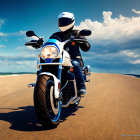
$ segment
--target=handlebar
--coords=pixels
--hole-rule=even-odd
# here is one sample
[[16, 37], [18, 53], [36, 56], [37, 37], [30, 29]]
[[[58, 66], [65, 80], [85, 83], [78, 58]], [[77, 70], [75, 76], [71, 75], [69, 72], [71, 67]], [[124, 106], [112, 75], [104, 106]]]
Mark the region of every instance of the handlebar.
[[25, 45], [27, 46], [31, 46], [37, 44], [37, 42], [26, 42]]
[[38, 46], [43, 45], [44, 39], [43, 38], [39, 38], [39, 40], [32, 40], [28, 42], [25, 43], [26, 46], [31, 46], [38, 45], [40, 45]]
[[87, 39], [85, 37], [84, 39], [80, 38], [78, 39], [69, 39], [64, 42], [64, 44], [75, 42], [76, 43], [82, 43], [87, 41]]

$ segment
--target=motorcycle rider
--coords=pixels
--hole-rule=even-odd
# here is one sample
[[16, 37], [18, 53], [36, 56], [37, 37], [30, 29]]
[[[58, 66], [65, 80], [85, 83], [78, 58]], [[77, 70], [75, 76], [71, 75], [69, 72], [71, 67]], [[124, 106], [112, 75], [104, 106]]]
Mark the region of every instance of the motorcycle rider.
[[[74, 68], [74, 73], [76, 81], [76, 83], [78, 90], [78, 96], [87, 94], [86, 93], [86, 88], [82, 71], [81, 67], [83, 67], [83, 62], [80, 51], [80, 47], [82, 51], [87, 52], [90, 48], [90, 44], [86, 41], [83, 42], [75, 43], [67, 43], [64, 47], [64, 48], [69, 54], [72, 60], [72, 64]], [[75, 18], [73, 14], [68, 12], [62, 12], [58, 17], [58, 24], [60, 31], [53, 34], [50, 38], [51, 39], [56, 39], [62, 42], [71, 38], [76, 38], [85, 39], [84, 36], [80, 36], [78, 30], [75, 30], [73, 29], [75, 24]]]

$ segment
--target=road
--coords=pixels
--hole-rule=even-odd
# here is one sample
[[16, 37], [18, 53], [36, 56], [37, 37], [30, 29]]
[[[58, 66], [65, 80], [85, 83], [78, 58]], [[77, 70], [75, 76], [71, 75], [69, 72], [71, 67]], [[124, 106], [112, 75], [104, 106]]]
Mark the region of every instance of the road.
[[140, 79], [133, 77], [124, 75], [116, 74], [92, 74], [90, 83], [87, 83], [87, 95], [82, 99], [78, 108], [74, 109], [63, 108], [62, 111], [61, 121], [58, 127], [54, 129], [47, 130], [39, 124], [35, 115], [33, 104], [33, 88], [28, 88], [27, 84], [35, 81], [36, 77], [35, 75], [11, 76], [4, 77], [0, 77], [0, 140], [24, 140], [28, 139], [33, 140], [72, 140], [129, 140], [140, 140]]

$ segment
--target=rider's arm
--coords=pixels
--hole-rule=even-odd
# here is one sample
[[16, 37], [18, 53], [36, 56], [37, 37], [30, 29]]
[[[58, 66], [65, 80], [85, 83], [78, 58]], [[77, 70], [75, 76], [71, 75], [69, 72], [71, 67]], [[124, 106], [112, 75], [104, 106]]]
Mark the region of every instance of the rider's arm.
[[26, 46], [31, 46], [36, 49], [40, 48], [43, 44], [43, 40], [41, 39], [39, 40], [32, 40], [28, 42], [25, 43]]
[[[90, 47], [90, 44], [86, 41], [82, 42], [80, 42], [76, 45], [80, 46], [81, 50], [85, 52], [89, 51]], [[72, 35], [76, 37], [75, 38], [79, 39], [77, 38], [82, 39], [84, 39], [82, 40], [87, 39], [83, 36], [80, 36], [79, 33], [81, 31], [77, 30], [73, 30], [73, 31]]]

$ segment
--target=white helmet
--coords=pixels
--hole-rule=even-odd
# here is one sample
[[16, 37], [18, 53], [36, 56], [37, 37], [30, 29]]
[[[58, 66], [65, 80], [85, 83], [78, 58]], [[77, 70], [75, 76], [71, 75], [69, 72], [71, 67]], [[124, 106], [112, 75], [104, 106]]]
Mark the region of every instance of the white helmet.
[[62, 13], [58, 16], [58, 24], [60, 31], [64, 32], [68, 30], [73, 28], [75, 23], [75, 18], [73, 14], [74, 13], [64, 12]]

